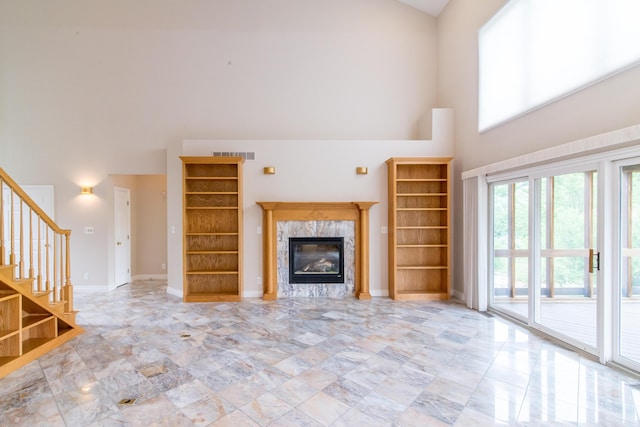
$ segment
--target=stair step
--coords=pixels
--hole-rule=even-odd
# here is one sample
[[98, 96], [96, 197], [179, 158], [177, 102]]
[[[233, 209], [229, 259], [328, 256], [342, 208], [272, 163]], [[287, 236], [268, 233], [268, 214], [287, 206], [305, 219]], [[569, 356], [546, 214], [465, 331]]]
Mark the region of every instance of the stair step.
[[53, 310], [54, 310], [59, 314], [64, 314], [65, 301], [58, 301], [54, 302], [49, 302], [49, 307]]
[[[48, 260], [51, 246], [52, 250], [51, 258], [54, 262], [53, 275], [50, 275], [48, 261], [43, 284], [38, 277], [24, 278], [25, 274], [35, 276], [32, 257], [27, 263], [24, 259], [23, 232], [26, 227], [22, 220], [15, 224], [0, 213], [0, 236], [7, 241], [0, 243], [0, 379], [24, 366], [83, 332], [82, 328], [75, 323], [76, 313], [72, 309], [73, 289], [71, 283], [64, 285], [63, 274], [68, 277], [70, 251], [69, 242], [70, 230], [63, 230], [50, 220], [14, 181], [0, 167], [0, 189], [11, 191], [10, 206], [1, 206], [4, 194], [0, 194], [0, 208], [10, 216], [18, 213], [16, 209], [19, 203], [19, 215], [23, 214], [23, 205], [29, 209], [29, 220], [34, 215], [38, 217], [38, 228], [41, 224], [45, 228], [46, 240], [43, 240], [38, 232], [37, 245], [47, 244], [46, 256]], [[14, 232], [19, 230], [20, 249], [17, 255], [13, 242], [8, 246], [4, 245], [9, 240], [18, 240], [18, 236], [14, 236]], [[61, 296], [68, 301], [50, 301]], [[49, 245], [49, 233], [53, 234], [53, 243]], [[56, 267], [56, 260], [60, 261], [60, 275]], [[66, 268], [61, 264], [66, 257]], [[17, 199], [14, 205], [14, 195]]]
[[7, 284], [17, 292], [23, 295], [23, 298], [26, 298], [34, 302], [48, 312], [73, 326], [71, 327], [76, 327], [75, 322], [77, 310], [71, 313], [65, 312], [67, 304], [65, 300], [57, 301], [50, 301], [53, 290], [48, 290], [38, 291], [33, 289], [34, 283], [34, 278], [23, 278], [17, 279], [13, 277], [15, 266], [9, 265], [0, 265], [0, 279]]
[[5, 279], [13, 280], [13, 270], [15, 267], [15, 265], [10, 265], [2, 264], [4, 265], [0, 265], [0, 277], [4, 278]]
[[13, 279], [13, 281], [16, 285], [24, 287], [31, 287], [33, 283], [33, 278], [25, 278], [21, 279]]
[[46, 296], [48, 297], [52, 292], [51, 290], [47, 291], [43, 291], [37, 292], [39, 291], [33, 291], [32, 294], [34, 297], [39, 298]]
[[33, 282], [33, 278], [23, 278], [19, 279], [15, 278], [15, 274], [17, 265], [13, 264], [7, 264], [5, 265], [0, 265], [0, 278], [11, 281], [17, 283], [22, 283], [25, 281]]

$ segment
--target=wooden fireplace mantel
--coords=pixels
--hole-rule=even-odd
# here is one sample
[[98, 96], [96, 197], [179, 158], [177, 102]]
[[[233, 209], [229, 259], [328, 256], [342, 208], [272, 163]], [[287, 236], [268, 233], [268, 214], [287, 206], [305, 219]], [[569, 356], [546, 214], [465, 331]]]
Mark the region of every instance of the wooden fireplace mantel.
[[263, 208], [263, 276], [264, 294], [263, 299], [268, 300], [277, 299], [277, 221], [331, 221], [346, 220], [355, 222], [355, 291], [357, 299], [371, 299], [369, 287], [369, 209], [379, 202], [255, 202]]

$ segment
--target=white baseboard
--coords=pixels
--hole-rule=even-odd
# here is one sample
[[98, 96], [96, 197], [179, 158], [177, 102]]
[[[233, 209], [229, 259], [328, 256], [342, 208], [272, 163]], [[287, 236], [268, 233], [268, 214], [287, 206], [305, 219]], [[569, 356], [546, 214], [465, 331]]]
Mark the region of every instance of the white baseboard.
[[244, 292], [243, 293], [243, 297], [246, 298], [262, 298], [264, 294], [262, 291], [246, 291]]
[[183, 299], [183, 292], [180, 290], [174, 289], [170, 287], [167, 287], [167, 291], [166, 292], [171, 295], [178, 297], [181, 299]]
[[130, 277], [133, 282], [134, 281], [158, 280], [162, 280], [166, 281], [167, 279], [167, 274], [141, 274]]
[[389, 297], [389, 293], [388, 289], [382, 289], [384, 290], [375, 289], [377, 290], [370, 289], [370, 293], [372, 297]]
[[464, 292], [456, 291], [458, 290], [453, 290], [453, 297], [458, 300], [464, 302], [465, 300]]

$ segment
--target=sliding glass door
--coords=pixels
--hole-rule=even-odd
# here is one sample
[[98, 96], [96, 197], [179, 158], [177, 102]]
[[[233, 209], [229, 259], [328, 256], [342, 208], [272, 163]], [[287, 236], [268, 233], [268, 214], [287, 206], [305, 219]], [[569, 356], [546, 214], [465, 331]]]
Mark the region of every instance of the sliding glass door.
[[539, 195], [537, 206], [538, 214], [536, 224], [539, 246], [539, 266], [538, 277], [540, 291], [536, 302], [534, 323], [538, 324], [553, 334], [560, 334], [568, 341], [579, 347], [589, 347], [593, 353], [597, 348], [597, 276], [596, 272], [598, 255], [597, 243], [597, 171], [588, 171], [550, 176], [536, 179], [535, 185]]
[[522, 321], [527, 321], [529, 314], [529, 189], [529, 182], [524, 180], [494, 184], [491, 188], [492, 209], [491, 214], [493, 237], [491, 241], [493, 257], [492, 271], [493, 281], [493, 291], [489, 302], [492, 307]]
[[488, 302], [491, 308], [515, 318], [584, 350], [598, 354], [598, 281], [597, 277], [598, 259], [598, 172], [594, 167], [567, 173], [557, 173], [490, 184], [490, 249], [492, 256], [490, 276], [491, 289]]
[[620, 166], [618, 170], [619, 184], [619, 238], [620, 244], [616, 246], [619, 253], [619, 272], [618, 276], [614, 315], [615, 337], [614, 341], [615, 352], [614, 357], [619, 362], [640, 372], [640, 225], [640, 159], [636, 159], [632, 163]]
[[486, 292], [488, 308], [522, 322], [527, 326], [596, 356], [603, 363], [613, 362], [640, 374], [640, 145], [636, 144], [608, 152], [591, 153], [550, 163], [541, 160], [523, 168], [516, 167], [484, 176], [487, 183], [487, 229], [488, 269], [487, 280], [479, 280], [479, 289]]

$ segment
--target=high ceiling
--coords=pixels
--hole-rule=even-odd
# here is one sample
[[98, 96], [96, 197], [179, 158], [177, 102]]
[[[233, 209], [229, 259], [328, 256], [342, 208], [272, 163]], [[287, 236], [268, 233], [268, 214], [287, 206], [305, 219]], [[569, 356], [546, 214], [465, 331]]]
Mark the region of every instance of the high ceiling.
[[440, 14], [447, 4], [449, 0], [397, 0], [433, 16], [437, 17]]

